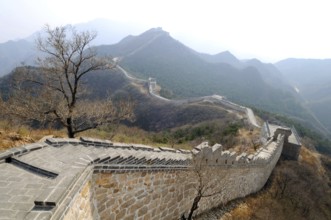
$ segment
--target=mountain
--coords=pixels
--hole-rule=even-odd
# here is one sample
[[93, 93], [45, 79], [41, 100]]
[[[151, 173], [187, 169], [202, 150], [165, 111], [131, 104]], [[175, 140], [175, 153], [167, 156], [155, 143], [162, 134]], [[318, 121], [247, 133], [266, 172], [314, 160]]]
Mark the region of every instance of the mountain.
[[[129, 98], [133, 100], [135, 104], [135, 120], [132, 122], [124, 122], [130, 126], [135, 126], [148, 131], [155, 132], [163, 131], [170, 129], [186, 125], [197, 124], [206, 121], [224, 121], [224, 125], [234, 121], [239, 120], [237, 116], [215, 105], [208, 103], [185, 103], [179, 105], [175, 103], [163, 102], [149, 95], [145, 83], [132, 83], [118, 68], [113, 68], [115, 69], [99, 71], [92, 74], [88, 74], [82, 79], [86, 88], [90, 92], [83, 97], [80, 97], [81, 99], [106, 100], [110, 94], [113, 101], [122, 98]], [[15, 71], [0, 78], [0, 95], [3, 100], [7, 100], [9, 95], [15, 91], [11, 86], [14, 79]], [[0, 115], [1, 119], [6, 119], [7, 115]]]
[[[19, 65], [23, 62], [32, 66], [37, 56], [37, 51], [34, 42], [38, 35], [38, 34], [42, 34], [42, 31], [37, 31], [26, 38], [21, 40], [14, 41], [10, 41], [0, 44], [0, 77], [4, 75], [9, 73], [12, 69]], [[97, 32], [97, 38], [93, 42], [94, 45], [111, 44], [117, 43], [119, 41], [129, 34], [134, 34], [142, 32], [147, 27], [143, 27], [136, 24], [121, 22], [113, 21], [105, 19], [98, 19], [84, 23], [74, 24], [75, 28], [79, 31], [84, 31], [88, 30]]]
[[[180, 42], [172, 38], [168, 32], [164, 31], [160, 28], [153, 28], [137, 36], [128, 36], [118, 43], [113, 45], [106, 45], [97, 47], [98, 52], [104, 55], [108, 55], [121, 58], [120, 64], [137, 76], [146, 79], [150, 77], [156, 78], [163, 90], [168, 90], [176, 96], [171, 98], [193, 97], [207, 95], [218, 94], [223, 95], [236, 102], [247, 105], [252, 105], [273, 112], [280, 112], [299, 117], [309, 117], [292, 93], [271, 87], [266, 83], [258, 69], [248, 65], [240, 69], [234, 67], [228, 63], [222, 62], [208, 62], [198, 53], [189, 48]], [[221, 57], [231, 57], [228, 52], [220, 56]]]
[[297, 59], [291, 58], [280, 61], [275, 64], [280, 71], [294, 84], [300, 88], [307, 85], [318, 84], [326, 81], [324, 80], [330, 81], [331, 77], [331, 59], [322, 59], [324, 60], [316, 59]]
[[246, 66], [246, 65], [236, 58], [233, 54], [228, 51], [226, 51], [213, 55], [202, 53], [198, 53], [199, 56], [206, 61], [212, 63], [226, 63], [231, 65], [234, 67], [238, 68], [242, 68]]
[[202, 53], [198, 53], [199, 56], [206, 61], [212, 63], [225, 63], [230, 65], [238, 69], [242, 69], [246, 67], [252, 67], [256, 68], [259, 72], [264, 81], [270, 86], [276, 88], [280, 88], [293, 94], [295, 94], [295, 90], [290, 85], [279, 70], [278, 70], [276, 66], [270, 63], [264, 63], [256, 59], [251, 59], [242, 61], [236, 58], [233, 54], [228, 51], [226, 51], [213, 55]]
[[[161, 94], [165, 94], [170, 98], [192, 97], [216, 94], [226, 96], [231, 100], [245, 105], [254, 106], [268, 111], [281, 113], [296, 117], [304, 121], [314, 122], [315, 120], [301, 105], [302, 101], [285, 82], [282, 75], [274, 65], [263, 63], [257, 60], [240, 61], [228, 51], [212, 55], [198, 53], [180, 42], [172, 38], [169, 33], [164, 31], [160, 28], [154, 28], [137, 36], [129, 35], [116, 44], [96, 46], [100, 54], [113, 56], [121, 58], [119, 62], [133, 74], [142, 78], [154, 77], [162, 87]], [[0, 76], [5, 74], [23, 61], [32, 65], [35, 57], [32, 40], [35, 34], [25, 40], [9, 42], [0, 45], [1, 66], [0, 71]], [[114, 43], [131, 31], [135, 32], [140, 28], [130, 29], [130, 24], [125, 25], [113, 23], [106, 20], [97, 20], [76, 25], [78, 30], [84, 29], [97, 30], [100, 38], [96, 39], [98, 44], [107, 43]]]
[[326, 59], [322, 60], [316, 59], [287, 59], [279, 62], [275, 64], [277, 67], [297, 90], [303, 98], [306, 105], [320, 122], [320, 123], [324, 125], [327, 130], [331, 131], [331, 120], [330, 116], [331, 108], [331, 59]]
[[283, 74], [274, 64], [268, 63], [263, 63], [257, 59], [251, 59], [244, 61], [245, 65], [251, 66], [256, 68], [260, 73], [265, 82], [274, 88], [278, 88], [282, 90], [287, 91], [295, 95], [295, 91], [293, 88], [288, 82], [286, 78], [284, 78]]
[[23, 62], [27, 64], [31, 64], [33, 63], [33, 59], [32, 58], [36, 52], [34, 49], [34, 44], [26, 40], [20, 40], [18, 41], [9, 41], [5, 43], [0, 44], [0, 76], [2, 76], [10, 72], [15, 66], [19, 66]]

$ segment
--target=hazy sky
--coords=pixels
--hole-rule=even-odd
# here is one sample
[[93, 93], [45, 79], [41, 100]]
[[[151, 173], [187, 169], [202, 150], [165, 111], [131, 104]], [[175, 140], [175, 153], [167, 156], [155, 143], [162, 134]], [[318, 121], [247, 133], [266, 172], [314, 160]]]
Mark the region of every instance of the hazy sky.
[[262, 60], [271, 62], [290, 57], [307, 58], [331, 58], [331, 0], [187, 0], [88, 0], [0, 0], [0, 42], [26, 37], [39, 29], [46, 23], [53, 25], [61, 25], [85, 22], [98, 18], [105, 18], [117, 21], [136, 22], [147, 28], [162, 27], [174, 37], [192, 48], [201, 52], [216, 53], [226, 50], [230, 51], [239, 58], [249, 58], [256, 57]]

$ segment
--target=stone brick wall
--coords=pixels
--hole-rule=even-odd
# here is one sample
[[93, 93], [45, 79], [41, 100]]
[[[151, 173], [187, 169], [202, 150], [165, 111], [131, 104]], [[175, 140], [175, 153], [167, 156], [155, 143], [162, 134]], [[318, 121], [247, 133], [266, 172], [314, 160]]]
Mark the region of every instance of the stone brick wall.
[[94, 174], [93, 178], [95, 182], [94, 187], [95, 186], [97, 206], [101, 219], [142, 219], [177, 219], [183, 211], [189, 207], [190, 203], [190, 199], [194, 193], [191, 187], [188, 187], [190, 181], [184, 178], [187, 171], [149, 171], [145, 172], [133, 171], [132, 172], [114, 173], [100, 173]]
[[[178, 170], [176, 171], [138, 171], [111, 173], [97, 173], [93, 174], [93, 178], [96, 195], [95, 197], [98, 211], [100, 215], [100, 219], [135, 219], [139, 220], [150, 219], [179, 219], [182, 214], [189, 211], [196, 193], [195, 188], [198, 186], [197, 177], [193, 171], [188, 171]], [[221, 204], [236, 198], [243, 197], [249, 194], [256, 192], [262, 188], [266, 182], [273, 168], [279, 157], [279, 155], [271, 163], [264, 167], [259, 166], [247, 168], [209, 168], [210, 180], [215, 182], [215, 188], [211, 190], [219, 193], [214, 196], [202, 199], [199, 205], [198, 213], [208, 210]]]
[[298, 160], [299, 155], [300, 153], [301, 145], [295, 144], [288, 142], [286, 143], [284, 143], [284, 149], [282, 155], [283, 158], [289, 160]]
[[[137, 169], [129, 171], [103, 172], [94, 173], [93, 176], [96, 204], [101, 219], [135, 219], [139, 220], [148, 219], [179, 219], [182, 214], [189, 211], [196, 193], [196, 188], [198, 184], [198, 179], [196, 173], [190, 169], [184, 170], [154, 170], [146, 171]], [[256, 192], [262, 188], [266, 182], [279, 158], [282, 151], [282, 142], [279, 141], [275, 151], [269, 161], [263, 164], [242, 164], [242, 166], [235, 165], [221, 166], [208, 166], [204, 172], [208, 172], [209, 180], [215, 182], [210, 192], [220, 192], [213, 196], [201, 200], [197, 214], [236, 198], [243, 197], [249, 194]]]
[[71, 201], [70, 208], [66, 210], [66, 212], [63, 218], [65, 220], [78, 220], [82, 219], [91, 220], [100, 219], [97, 208], [96, 208], [94, 191], [94, 187], [92, 187], [93, 181], [92, 183], [92, 179], [88, 179], [81, 189], [80, 190]]
[[[194, 198], [196, 194], [196, 189], [199, 183], [197, 174], [190, 165], [179, 167], [168, 165], [161, 166], [156, 164], [151, 166], [141, 165], [133, 166], [132, 164], [116, 166], [113, 164], [94, 164], [93, 174], [89, 176], [80, 189], [76, 193], [66, 211], [63, 219], [110, 219], [114, 220], [121, 219], [135, 219], [139, 220], [150, 219], [179, 219], [182, 215], [190, 210]], [[210, 192], [220, 192], [210, 197], [204, 198], [199, 202], [199, 208], [195, 214], [200, 213], [227, 202], [236, 198], [239, 198], [258, 191], [264, 186], [279, 158], [283, 148], [284, 136], [280, 135], [276, 141], [269, 140], [265, 146], [257, 151], [254, 155], [237, 155], [223, 150], [219, 144], [212, 147], [203, 144], [197, 147], [194, 153], [198, 159], [199, 156], [209, 158], [205, 162], [205, 171], [208, 175], [207, 182], [211, 183]]]

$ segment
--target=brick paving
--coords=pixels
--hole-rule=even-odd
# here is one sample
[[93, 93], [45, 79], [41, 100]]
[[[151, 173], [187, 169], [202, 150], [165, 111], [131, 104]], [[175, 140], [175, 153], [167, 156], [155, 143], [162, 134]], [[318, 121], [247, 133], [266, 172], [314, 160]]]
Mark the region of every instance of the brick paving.
[[[146, 165], [183, 167], [187, 166], [190, 155], [190, 151], [178, 151], [168, 148], [157, 148], [141, 145], [134, 145], [118, 143], [114, 143], [86, 138], [81, 140], [71, 139], [52, 139], [47, 139], [46, 143], [36, 143], [13, 149], [4, 152], [0, 152], [0, 219], [50, 219], [54, 214], [59, 205], [65, 202], [65, 198], [71, 190], [73, 190], [76, 182], [91, 164], [96, 164], [100, 161], [104, 164], [120, 166], [121, 164], [134, 166], [144, 166]], [[102, 170], [104, 167], [100, 165], [99, 169]]]

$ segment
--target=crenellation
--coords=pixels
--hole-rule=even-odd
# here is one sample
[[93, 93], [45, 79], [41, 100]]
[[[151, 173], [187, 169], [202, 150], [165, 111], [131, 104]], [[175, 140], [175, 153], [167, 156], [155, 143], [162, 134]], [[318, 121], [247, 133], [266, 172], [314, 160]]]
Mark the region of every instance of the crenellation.
[[158, 148], [162, 151], [172, 152], [176, 152], [176, 149], [165, 147], [160, 147]]
[[248, 163], [247, 156], [247, 154], [245, 153], [244, 153], [240, 154], [240, 155], [236, 157], [235, 163], [240, 164], [244, 164]]
[[222, 151], [223, 148], [221, 144], [216, 144], [218, 143], [214, 144], [212, 147], [212, 150], [214, 153], [220, 151]]
[[78, 145], [82, 142], [77, 139], [71, 138], [47, 138], [45, 142], [50, 145], [56, 147], [60, 147], [66, 144], [75, 145], [73, 146]]
[[251, 162], [254, 158], [254, 154], [250, 154], [247, 156], [248, 162]]
[[179, 151], [183, 154], [189, 154], [193, 153], [189, 150], [179, 149], [177, 150]]
[[150, 146], [142, 145], [133, 145], [132, 148], [136, 150], [150, 151], [154, 151], [155, 148]]
[[41, 149], [48, 146], [47, 144], [41, 143], [35, 143], [31, 144], [25, 145], [21, 147], [12, 148], [6, 151], [0, 153], [0, 163], [9, 158], [13, 156], [20, 156], [33, 151]]
[[194, 148], [195, 150], [200, 151], [204, 148], [210, 147], [209, 146], [208, 142], [202, 142], [202, 143]]

